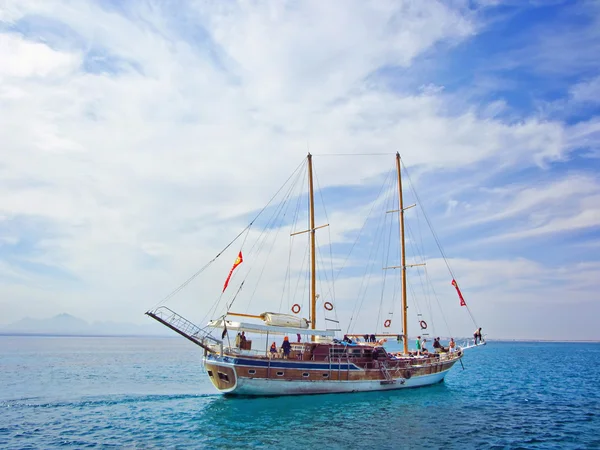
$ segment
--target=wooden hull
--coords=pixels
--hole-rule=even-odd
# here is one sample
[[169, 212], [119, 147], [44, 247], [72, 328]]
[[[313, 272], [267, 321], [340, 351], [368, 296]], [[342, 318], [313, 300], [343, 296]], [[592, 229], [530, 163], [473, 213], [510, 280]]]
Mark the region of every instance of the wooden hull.
[[255, 360], [247, 358], [223, 357], [208, 355], [204, 360], [205, 368], [214, 386], [221, 392], [228, 395], [259, 396], [272, 396], [383, 391], [426, 386], [442, 382], [447, 373], [459, 358], [430, 364], [405, 366], [391, 362], [379, 363], [379, 367], [366, 370], [351, 363], [343, 362], [336, 364], [287, 360]]

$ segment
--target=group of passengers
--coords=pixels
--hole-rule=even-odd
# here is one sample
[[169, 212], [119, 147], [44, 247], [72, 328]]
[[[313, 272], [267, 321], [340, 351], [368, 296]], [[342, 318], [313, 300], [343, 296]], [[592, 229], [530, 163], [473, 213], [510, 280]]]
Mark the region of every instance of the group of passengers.
[[[291, 349], [291, 345], [288, 336], [285, 336], [283, 342], [281, 346], [282, 354], [283, 359], [288, 359]], [[279, 351], [276, 342], [272, 342], [269, 354], [270, 358], [275, 358], [279, 357]], [[300, 342], [300, 339], [297, 340]]]
[[[447, 347], [446, 347], [441, 344], [440, 337], [435, 337], [432, 346], [434, 350], [434, 353], [454, 353], [456, 350], [456, 344], [453, 338], [450, 338], [450, 340]], [[421, 336], [417, 336], [415, 344], [416, 350], [415, 355], [418, 356], [425, 355], [429, 355], [430, 353], [426, 346], [427, 345], [427, 341], [426, 337], [421, 340]]]
[[[375, 343], [379, 345], [384, 345], [387, 341], [387, 339], [383, 338], [384, 339], [377, 340], [376, 335], [372, 334], [370, 335], [365, 333], [364, 338], [364, 342], [369, 343]], [[342, 338], [342, 343], [353, 344], [359, 343], [362, 342], [360, 337], [356, 336], [354, 340], [347, 335], [344, 335], [343, 340]], [[334, 340], [334, 343], [339, 341]]]
[[244, 331], [242, 331], [240, 335], [239, 331], [236, 337], [235, 344], [237, 348], [244, 348], [247, 340], [246, 336]]

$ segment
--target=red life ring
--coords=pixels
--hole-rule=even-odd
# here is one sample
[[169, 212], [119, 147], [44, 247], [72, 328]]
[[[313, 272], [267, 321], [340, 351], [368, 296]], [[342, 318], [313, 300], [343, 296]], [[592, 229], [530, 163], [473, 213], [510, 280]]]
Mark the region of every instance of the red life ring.
[[420, 323], [421, 329], [423, 330], [427, 329], [427, 323], [423, 320], [421, 320]]
[[329, 302], [325, 302], [324, 304], [324, 308], [329, 311], [333, 310], [333, 304]]
[[296, 314], [300, 312], [301, 308], [302, 307], [298, 304], [294, 304], [291, 309], [293, 313], [295, 313]]
[[389, 320], [387, 320], [384, 322], [384, 326], [385, 328], [389, 328], [391, 324], [391, 320], [387, 319]]

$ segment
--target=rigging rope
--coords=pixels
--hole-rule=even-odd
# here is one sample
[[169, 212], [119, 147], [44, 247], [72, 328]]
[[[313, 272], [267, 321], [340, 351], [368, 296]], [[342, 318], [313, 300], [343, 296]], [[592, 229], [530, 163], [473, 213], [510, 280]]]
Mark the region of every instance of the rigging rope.
[[433, 294], [434, 297], [439, 308], [442, 313], [442, 317], [446, 325], [448, 332], [450, 336], [453, 336], [453, 334], [449, 324], [448, 323], [441, 304], [438, 297], [432, 282], [431, 281], [428, 274], [427, 268], [426, 265], [424, 269], [425, 275], [425, 277], [429, 284], [432, 290]]
[[[257, 257], [266, 241], [269, 234], [273, 227], [275, 227], [276, 231], [264, 264], [263, 265], [254, 290], [251, 295], [246, 311], [248, 311], [252, 301], [260, 283], [266, 267], [266, 263], [270, 256], [273, 250], [279, 234], [282, 228], [289, 206], [289, 201], [296, 185], [296, 184], [300, 178], [300, 171], [297, 178], [291, 185], [286, 196], [282, 200], [274, 215], [273, 220], [265, 226], [265, 229], [271, 225], [268, 233], [266, 233], [265, 237], [257, 252]], [[277, 219], [280, 219], [277, 225], [276, 223]], [[281, 219], [278, 218], [281, 214]]]
[[[424, 205], [417, 193], [415, 189], [407, 168], [401, 159], [401, 162], [411, 186], [411, 189], [416, 198], [423, 213], [423, 215], [434, 237], [437, 246], [441, 254], [445, 264], [450, 274], [454, 280], [457, 280], [449, 264], [446, 256], [442, 248], [441, 244], [425, 210]], [[477, 323], [469, 307], [465, 301], [465, 305], [470, 316], [472, 321], [476, 328], [478, 327]]]
[[294, 175], [304, 164], [305, 160], [303, 160], [296, 168], [283, 184], [276, 192], [269, 201], [258, 213], [247, 226], [212, 259], [177, 288], [157, 303], [151, 310], [155, 309], [160, 305], [165, 303], [183, 289], [215, 261], [245, 232], [250, 229], [253, 224], [269, 206]]
[[[259, 255], [260, 255], [269, 235], [272, 230], [272, 226], [278, 218], [280, 213], [297, 181], [297, 180], [291, 183], [290, 184], [287, 193], [277, 205], [257, 238], [248, 252], [247, 257], [250, 256], [256, 255], [255, 259], [258, 260]], [[221, 293], [211, 309], [203, 319], [203, 321], [210, 317], [214, 316], [221, 303], [223, 296], [223, 291]], [[247, 272], [243, 281], [246, 280], [252, 271], [252, 265]], [[230, 310], [227, 306], [227, 302], [225, 302], [224, 314], [226, 315]], [[280, 192], [288, 183], [291, 177], [291, 175], [284, 185], [278, 192]], [[295, 173], [297, 172], [296, 178], [301, 174], [296, 169]], [[257, 287], [256, 286], [250, 300], [251, 300]], [[236, 276], [237, 272], [233, 275], [232, 280]]]
[[325, 153], [313, 154], [313, 156], [320, 156], [318, 157], [325, 156], [388, 156], [395, 155], [395, 151], [394, 153]]
[[[373, 244], [370, 251], [368, 260], [358, 292], [357, 299], [349, 321], [346, 333], [347, 333], [351, 330], [354, 331], [354, 317], [357, 312], [361, 310], [363, 304], [366, 297], [367, 287], [365, 287], [363, 293], [361, 294], [365, 285], [365, 280], [368, 273], [367, 286], [369, 284], [372, 274], [372, 267], [375, 263], [374, 255], [378, 253], [381, 240], [376, 240], [377, 247]], [[355, 243], [354, 243], [350, 252], [351, 253], [355, 245], [370, 219], [371, 214], [378, 203], [380, 197], [386, 186], [392, 182], [394, 171], [390, 170], [381, 187], [377, 197], [372, 206], [368, 216], [363, 225]], [[380, 235], [379, 234], [384, 222], [385, 215], [380, 213], [375, 235]], [[380, 206], [384, 206], [384, 212], [386, 204], [384, 200]], [[346, 259], [346, 262], [350, 255], [350, 253]]]
[[[286, 295], [286, 287], [288, 291], [287, 294], [288, 302], [287, 306], [289, 309], [290, 305], [289, 300], [291, 296], [291, 271], [292, 257], [294, 245], [294, 234], [296, 231], [297, 223], [300, 210], [302, 194], [303, 194], [302, 184], [299, 183], [300, 188], [298, 193], [296, 194], [297, 202], [291, 222], [289, 235], [288, 240], [289, 238], [288, 262], [286, 268], [286, 272], [284, 278], [280, 300], [279, 311], [282, 311], [283, 300]], [[307, 166], [306, 165], [304, 170], [300, 179], [305, 177]]]
[[[378, 332], [381, 324], [383, 307], [383, 303], [385, 290], [385, 286], [387, 278], [387, 267], [389, 267], [389, 261], [390, 251], [391, 245], [392, 233], [394, 226], [394, 221], [390, 220], [388, 240], [387, 243], [387, 253], [383, 254], [382, 251], [383, 274], [383, 278], [381, 286], [380, 302], [376, 325], [376, 332]], [[394, 201], [392, 196], [390, 196], [390, 200], [388, 204], [387, 210], [391, 210], [391, 207], [394, 206]], [[384, 228], [387, 221], [388, 213], [386, 212], [384, 219]], [[384, 250], [386, 242], [384, 238]]]
[[[332, 301], [335, 301], [335, 282], [334, 284], [335, 277], [333, 263], [332, 241], [331, 238], [331, 226], [327, 227], [329, 242], [329, 249], [331, 269], [331, 285]], [[327, 224], [330, 223], [323, 195], [323, 190], [320, 185], [319, 178], [316, 170], [313, 170], [317, 184], [317, 188], [320, 195], [321, 201]]]

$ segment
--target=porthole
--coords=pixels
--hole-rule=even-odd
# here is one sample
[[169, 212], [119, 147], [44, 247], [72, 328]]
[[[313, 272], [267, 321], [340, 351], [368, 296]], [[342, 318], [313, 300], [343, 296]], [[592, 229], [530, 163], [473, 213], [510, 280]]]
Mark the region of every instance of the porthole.
[[328, 373], [324, 373], [321, 375], [325, 378], [328, 378], [329, 376], [329, 374]]
[[220, 372], [218, 372], [218, 377], [222, 380], [226, 382], [229, 382], [229, 378], [227, 374]]
[[250, 375], [256, 374], [256, 370], [252, 369], [249, 369], [248, 372]]
[[305, 377], [309, 377], [309, 373], [303, 373], [302, 376]]
[[213, 372], [210, 370], [207, 371], [207, 372], [209, 376], [209, 377], [213, 377]]
[[285, 373], [280, 371], [276, 373], [278, 377], [279, 376], [283, 376], [284, 374]]

